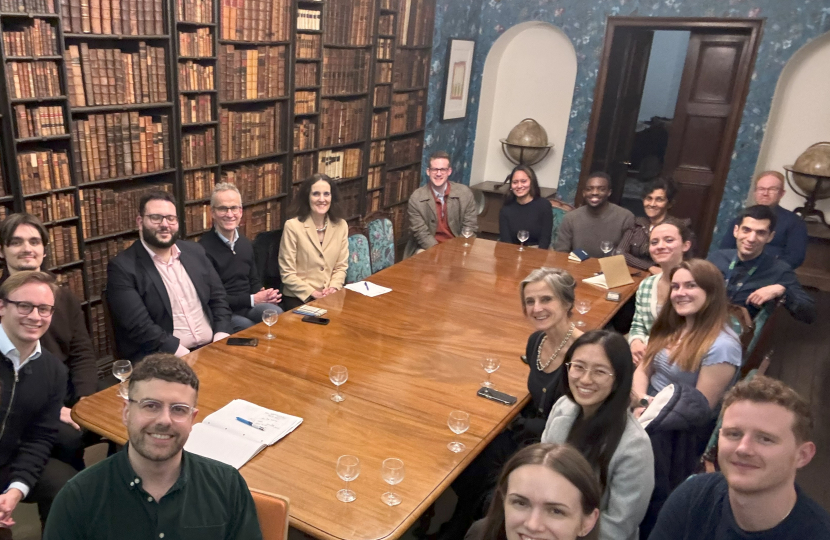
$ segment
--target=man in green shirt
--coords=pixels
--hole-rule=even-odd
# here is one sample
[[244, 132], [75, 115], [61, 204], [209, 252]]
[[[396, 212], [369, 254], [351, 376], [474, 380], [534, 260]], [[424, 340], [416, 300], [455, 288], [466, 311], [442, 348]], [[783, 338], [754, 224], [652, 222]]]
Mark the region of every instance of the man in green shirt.
[[262, 538], [252, 497], [243, 478], [233, 467], [183, 451], [197, 413], [196, 404], [199, 381], [192, 369], [182, 360], [170, 354], [158, 353], [147, 356], [135, 369], [129, 381], [129, 399], [124, 406], [123, 421], [128, 430], [129, 443], [124, 450], [78, 474], [59, 493], [53, 504], [43, 536], [43, 540], [145, 540], [150, 538], [169, 540], [258, 540]]

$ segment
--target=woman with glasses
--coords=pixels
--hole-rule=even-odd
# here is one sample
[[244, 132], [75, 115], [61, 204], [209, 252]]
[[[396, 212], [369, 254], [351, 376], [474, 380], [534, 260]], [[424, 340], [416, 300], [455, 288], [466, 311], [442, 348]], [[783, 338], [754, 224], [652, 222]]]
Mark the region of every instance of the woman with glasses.
[[343, 215], [337, 185], [325, 174], [317, 173], [301, 184], [296, 197], [296, 216], [285, 223], [280, 247], [279, 258], [280, 271], [283, 285], [283, 309], [287, 311], [312, 300], [322, 298], [342, 288], [345, 282], [348, 265], [348, 225]]
[[564, 362], [567, 372], [563, 374], [566, 394], [554, 404], [541, 439], [543, 443], [567, 443], [573, 445], [588, 461], [600, 481], [603, 491], [600, 507], [600, 538], [606, 540], [638, 539], [638, 527], [646, 513], [654, 485], [654, 457], [648, 435], [629, 411], [632, 377], [634, 369], [628, 344], [620, 334], [604, 330], [594, 330], [586, 333], [576, 340], [565, 355]]
[[506, 181], [510, 187], [500, 211], [499, 222], [499, 241], [516, 244], [520, 244], [518, 237], [518, 231], [527, 231], [529, 236], [525, 243], [531, 246], [535, 245], [542, 249], [549, 249], [551, 239], [553, 215], [550, 203], [542, 197], [535, 171], [528, 165], [518, 165], [509, 174]]

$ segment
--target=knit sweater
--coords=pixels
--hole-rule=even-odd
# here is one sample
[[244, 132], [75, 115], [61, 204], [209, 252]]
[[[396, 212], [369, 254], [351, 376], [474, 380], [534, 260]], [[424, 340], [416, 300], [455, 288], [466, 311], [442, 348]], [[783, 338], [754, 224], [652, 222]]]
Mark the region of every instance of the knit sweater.
[[233, 249], [218, 237], [219, 233], [214, 229], [202, 235], [199, 241], [220, 278], [226, 290], [228, 302], [232, 311], [238, 315], [244, 315], [251, 307], [251, 295], [260, 290], [262, 285], [258, 275], [254, 258], [253, 244], [243, 235], [239, 235]]
[[607, 203], [606, 207], [599, 212], [586, 205], [567, 213], [562, 222], [559, 229], [554, 249], [561, 252], [570, 252], [576, 249], [581, 249], [587, 252], [590, 257], [599, 258], [605, 255], [600, 248], [600, 244], [604, 241], [611, 241], [615, 248], [620, 242], [625, 231], [634, 226], [634, 216], [630, 211], [612, 203]]

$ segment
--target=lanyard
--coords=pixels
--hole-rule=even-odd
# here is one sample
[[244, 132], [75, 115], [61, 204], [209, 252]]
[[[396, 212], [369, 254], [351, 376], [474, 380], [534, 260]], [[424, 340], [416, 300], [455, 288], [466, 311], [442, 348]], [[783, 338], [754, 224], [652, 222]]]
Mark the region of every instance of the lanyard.
[[[754, 266], [750, 268], [744, 280], [737, 283], [733, 294], [729, 295], [731, 299], [740, 291], [749, 279], [757, 270], [760, 264], [760, 255]], [[734, 269], [737, 263], [737, 256], [734, 256], [728, 268], [728, 272], [725, 279], [725, 283], [727, 291], [728, 292]]]

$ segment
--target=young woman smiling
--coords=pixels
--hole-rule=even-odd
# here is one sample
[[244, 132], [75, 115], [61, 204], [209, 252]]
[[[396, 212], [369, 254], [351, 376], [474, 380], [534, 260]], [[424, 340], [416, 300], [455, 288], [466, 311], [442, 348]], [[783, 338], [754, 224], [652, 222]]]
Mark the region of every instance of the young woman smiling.
[[548, 249], [550, 246], [553, 218], [551, 205], [547, 200], [542, 198], [536, 175], [532, 168], [526, 165], [518, 165], [508, 176], [510, 187], [500, 212], [500, 218], [499, 241], [516, 244], [520, 244], [517, 235], [520, 230], [525, 230], [529, 232], [529, 238], [526, 242], [527, 245], [536, 245], [541, 249]]
[[586, 333], [574, 342], [564, 358], [568, 373], [562, 375], [567, 382], [564, 396], [557, 401], [550, 414], [542, 439], [543, 443], [570, 443], [583, 454], [599, 479], [603, 489], [600, 507], [600, 538], [604, 540], [635, 540], [638, 536], [638, 528], [647, 510], [654, 485], [654, 456], [648, 435], [629, 411], [633, 366], [628, 345], [622, 335], [606, 330], [594, 330]]

